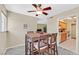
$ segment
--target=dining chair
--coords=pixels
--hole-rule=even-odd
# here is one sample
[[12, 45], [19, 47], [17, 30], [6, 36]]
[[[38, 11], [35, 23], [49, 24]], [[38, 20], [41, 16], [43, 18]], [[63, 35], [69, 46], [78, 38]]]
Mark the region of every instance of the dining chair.
[[52, 35], [51, 33], [50, 45], [51, 55], [53, 52], [54, 56], [56, 53], [58, 55], [57, 43], [57, 33], [53, 33]]
[[25, 52], [26, 55], [31, 55], [31, 46], [32, 42], [30, 37], [27, 35], [33, 35], [34, 32], [32, 31], [28, 31], [26, 35], [25, 36], [25, 50], [26, 54]]
[[31, 55], [31, 42], [28, 40], [30, 39], [27, 35], [26, 33], [25, 35], [25, 55]]
[[48, 43], [49, 37], [48, 35], [41, 35], [43, 36], [33, 38], [34, 41], [36, 38], [38, 41], [39, 42], [34, 42], [33, 40], [32, 44], [32, 50], [33, 48], [32, 52], [34, 55], [34, 52], [37, 52], [38, 56], [39, 55], [49, 54], [49, 47], [47, 43], [46, 45], [43, 41], [43, 40], [47, 41], [45, 42]]
[[25, 55], [29, 54], [28, 53], [28, 43], [27, 38], [27, 34], [25, 34]]

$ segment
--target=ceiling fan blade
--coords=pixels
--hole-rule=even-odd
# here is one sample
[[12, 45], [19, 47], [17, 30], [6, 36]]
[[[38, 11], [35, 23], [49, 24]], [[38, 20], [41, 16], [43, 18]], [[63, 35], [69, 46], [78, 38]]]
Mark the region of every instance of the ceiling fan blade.
[[41, 12], [45, 15], [47, 15], [49, 14], [45, 12]]
[[38, 4], [39, 7], [41, 7], [41, 4]]
[[30, 12], [37, 12], [35, 11], [27, 11]]
[[35, 4], [31, 4], [36, 8], [37, 8], [37, 5]]
[[47, 7], [43, 9], [44, 11], [47, 10], [51, 10], [51, 7]]

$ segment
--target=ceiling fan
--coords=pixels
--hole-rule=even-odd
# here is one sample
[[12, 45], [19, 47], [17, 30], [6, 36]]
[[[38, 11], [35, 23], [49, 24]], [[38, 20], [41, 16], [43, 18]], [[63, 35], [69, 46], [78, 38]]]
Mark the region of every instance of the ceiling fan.
[[41, 14], [48, 15], [48, 13], [46, 11], [53, 9], [51, 7], [41, 8], [42, 5], [40, 4], [32, 4], [32, 7], [33, 5], [36, 9], [37, 10], [27, 11], [30, 12], [36, 12], [37, 13], [36, 16], [40, 15]]

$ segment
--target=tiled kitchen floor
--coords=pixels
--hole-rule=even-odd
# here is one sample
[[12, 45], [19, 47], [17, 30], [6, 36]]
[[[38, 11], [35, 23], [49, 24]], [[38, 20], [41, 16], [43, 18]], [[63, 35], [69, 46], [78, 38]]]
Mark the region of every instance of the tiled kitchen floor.
[[73, 52], [76, 52], [76, 40], [74, 39], [69, 39], [60, 44], [60, 47], [62, 47]]

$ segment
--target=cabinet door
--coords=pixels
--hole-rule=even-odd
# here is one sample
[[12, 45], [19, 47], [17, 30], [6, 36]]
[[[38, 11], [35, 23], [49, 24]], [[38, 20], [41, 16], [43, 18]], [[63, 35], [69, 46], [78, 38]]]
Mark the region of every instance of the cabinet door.
[[63, 32], [62, 34], [61, 32], [61, 42], [65, 42], [63, 41], [67, 40], [67, 32]]

